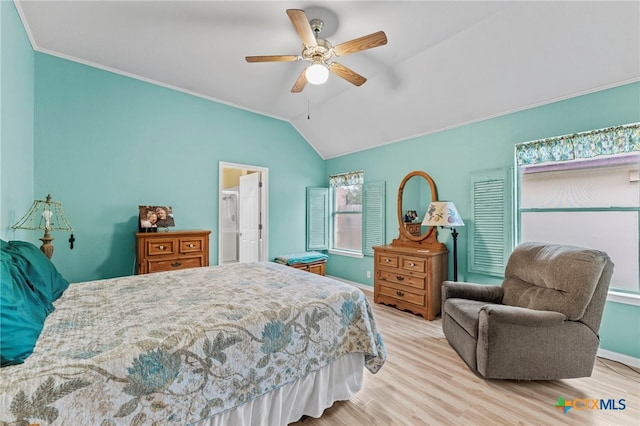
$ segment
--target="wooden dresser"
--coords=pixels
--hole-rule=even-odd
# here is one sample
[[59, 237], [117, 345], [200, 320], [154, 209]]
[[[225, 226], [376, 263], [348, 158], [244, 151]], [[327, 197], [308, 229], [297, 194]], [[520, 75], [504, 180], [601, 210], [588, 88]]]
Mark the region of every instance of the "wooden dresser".
[[320, 261], [312, 262], [313, 263], [300, 264], [288, 265], [298, 269], [303, 270], [309, 272], [324, 276], [326, 275], [326, 263], [325, 259]]
[[394, 246], [389, 245], [373, 247], [375, 255], [374, 266], [374, 302], [386, 304], [421, 315], [428, 320], [432, 320], [440, 313], [441, 297], [441, 286], [447, 275], [447, 250], [428, 250], [410, 247]]
[[420, 222], [404, 222], [404, 226], [408, 233], [414, 236], [420, 236], [422, 231], [421, 228], [422, 227]]
[[136, 233], [137, 251], [137, 261], [136, 274], [142, 274], [198, 267], [209, 266], [209, 236], [212, 231], [204, 230], [189, 230], [187, 231], [174, 231], [150, 233]]

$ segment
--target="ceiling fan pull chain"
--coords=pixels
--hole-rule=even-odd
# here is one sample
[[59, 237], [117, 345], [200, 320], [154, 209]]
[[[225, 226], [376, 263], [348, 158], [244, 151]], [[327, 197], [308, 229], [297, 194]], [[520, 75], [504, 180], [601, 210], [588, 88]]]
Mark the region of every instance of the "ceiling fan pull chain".
[[307, 102], [308, 100], [307, 104], [308, 102], [308, 114], [307, 119], [310, 120], [310, 102], [308, 98]]

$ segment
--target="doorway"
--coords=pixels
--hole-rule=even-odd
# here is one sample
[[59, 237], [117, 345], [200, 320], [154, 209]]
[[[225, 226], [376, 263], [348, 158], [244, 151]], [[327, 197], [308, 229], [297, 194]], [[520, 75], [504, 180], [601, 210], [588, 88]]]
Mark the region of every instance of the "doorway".
[[268, 261], [268, 169], [263, 167], [235, 163], [219, 162], [219, 191], [218, 264], [258, 261]]

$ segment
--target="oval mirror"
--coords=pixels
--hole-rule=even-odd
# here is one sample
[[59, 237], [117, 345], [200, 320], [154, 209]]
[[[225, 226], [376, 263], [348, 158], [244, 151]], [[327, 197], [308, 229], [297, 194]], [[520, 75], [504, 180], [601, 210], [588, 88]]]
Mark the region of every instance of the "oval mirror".
[[419, 242], [429, 238], [434, 231], [433, 227], [423, 227], [421, 224], [428, 207], [431, 202], [437, 200], [437, 193], [434, 181], [427, 173], [420, 171], [415, 171], [406, 175], [399, 187], [398, 192], [398, 202], [397, 206], [398, 218], [401, 239], [403, 238], [410, 241]]

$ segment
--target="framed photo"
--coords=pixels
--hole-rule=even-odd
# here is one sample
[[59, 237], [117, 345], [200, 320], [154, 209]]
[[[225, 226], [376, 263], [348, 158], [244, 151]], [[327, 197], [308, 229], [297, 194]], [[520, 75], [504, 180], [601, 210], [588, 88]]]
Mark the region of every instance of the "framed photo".
[[414, 210], [407, 210], [405, 215], [404, 222], [413, 222], [418, 216], [416, 211]]
[[157, 228], [166, 228], [175, 226], [173, 211], [171, 206], [139, 206], [139, 228], [140, 232], [153, 232], [157, 231]]

